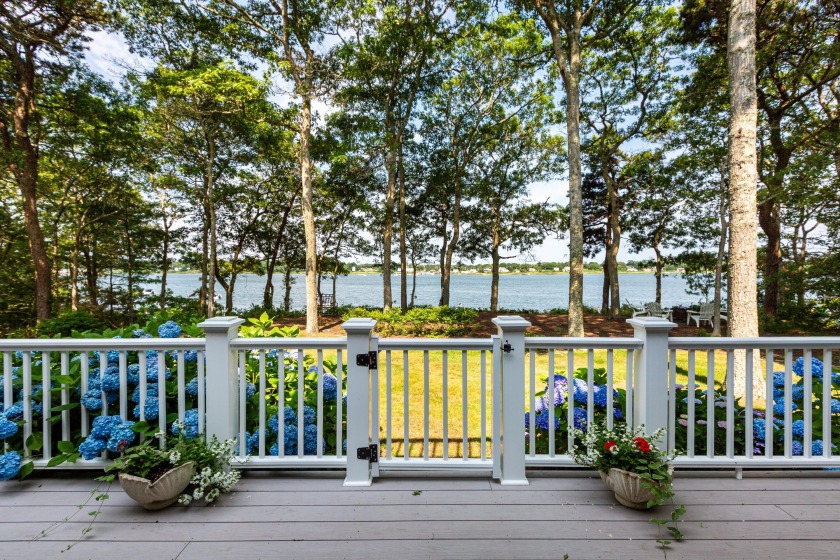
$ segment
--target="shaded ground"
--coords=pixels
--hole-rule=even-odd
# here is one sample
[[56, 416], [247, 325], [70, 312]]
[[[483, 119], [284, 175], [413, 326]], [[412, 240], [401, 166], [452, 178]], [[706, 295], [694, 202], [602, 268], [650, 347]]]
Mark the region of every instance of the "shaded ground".
[[[584, 320], [586, 336], [595, 337], [633, 337], [633, 328], [623, 319], [619, 321], [612, 321], [599, 314], [586, 314]], [[568, 314], [534, 313], [527, 313], [522, 316], [533, 324], [527, 332], [535, 336], [565, 336], [568, 328]], [[490, 320], [500, 314], [495, 312], [480, 312], [479, 317], [465, 337], [485, 337], [496, 333], [496, 328]], [[322, 334], [336, 336], [343, 336], [343, 331], [339, 326], [344, 322], [340, 316], [323, 316], [319, 319]], [[697, 336], [698, 330], [703, 330], [708, 333], [708, 328], [699, 329], [694, 326], [688, 326], [680, 322], [677, 327], [670, 332], [671, 336]], [[284, 326], [297, 325], [303, 332], [305, 325], [305, 317], [289, 317], [276, 321], [280, 325]]]

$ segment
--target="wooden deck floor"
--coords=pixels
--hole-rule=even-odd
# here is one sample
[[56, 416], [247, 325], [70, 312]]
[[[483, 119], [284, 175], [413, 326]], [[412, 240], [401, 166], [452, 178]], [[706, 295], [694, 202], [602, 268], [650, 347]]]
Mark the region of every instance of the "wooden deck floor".
[[789, 473], [772, 477], [745, 474], [744, 480], [710, 475], [677, 477], [677, 500], [688, 507], [683, 528], [686, 539], [664, 551], [657, 545], [657, 527], [648, 522], [651, 512], [637, 512], [617, 505], [599, 479], [579, 476], [531, 476], [529, 487], [504, 487], [486, 478], [382, 478], [365, 490], [343, 488], [341, 478], [285, 473], [251, 473], [246, 473], [235, 492], [222, 498], [216, 506], [173, 507], [160, 512], [146, 512], [133, 505], [117, 487], [112, 491], [90, 533], [81, 537], [96, 504], [80, 509], [94, 485], [88, 478], [33, 478], [22, 483], [0, 483], [0, 558], [41, 560], [50, 558], [237, 559], [265, 558], [458, 559], [570, 558], [691, 558], [720, 560], [734, 558], [836, 558], [840, 547], [840, 473], [800, 476]]

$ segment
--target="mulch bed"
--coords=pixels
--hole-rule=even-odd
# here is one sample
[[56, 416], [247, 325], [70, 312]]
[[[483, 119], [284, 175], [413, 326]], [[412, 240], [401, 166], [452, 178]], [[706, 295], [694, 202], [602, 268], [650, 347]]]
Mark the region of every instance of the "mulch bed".
[[[584, 318], [585, 334], [589, 337], [633, 337], [633, 327], [627, 323], [625, 319], [615, 321], [598, 314], [587, 314]], [[536, 336], [565, 336], [568, 328], [568, 315], [564, 314], [538, 313], [529, 313], [521, 315], [533, 325], [528, 330], [529, 334]], [[497, 330], [490, 320], [500, 314], [495, 312], [480, 312], [479, 317], [465, 337], [484, 337], [496, 334]], [[322, 334], [338, 336], [343, 336], [344, 333], [340, 326], [343, 322], [340, 316], [321, 316], [320, 321], [320, 327]], [[711, 331], [706, 327], [699, 329], [692, 325], [679, 324], [669, 334], [676, 337], [697, 336], [698, 330]], [[303, 334], [305, 327], [305, 317], [290, 317], [277, 320], [277, 324], [284, 326], [297, 325]]]

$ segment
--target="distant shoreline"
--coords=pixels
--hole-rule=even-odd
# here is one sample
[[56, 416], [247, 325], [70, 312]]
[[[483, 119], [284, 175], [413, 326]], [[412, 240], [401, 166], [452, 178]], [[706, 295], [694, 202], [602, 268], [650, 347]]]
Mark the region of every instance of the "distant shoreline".
[[[516, 272], [500, 272], [500, 276], [553, 276], [557, 275], [562, 276], [568, 276], [570, 272], [554, 271]], [[485, 272], [459, 272], [453, 271], [451, 275], [466, 276], [491, 276], [493, 273]], [[366, 275], [383, 275], [378, 271], [350, 271], [339, 276]], [[620, 271], [619, 274], [636, 275], [656, 275], [651, 271]], [[175, 271], [168, 271], [166, 275], [183, 274], [201, 274], [200, 270]], [[418, 271], [417, 276], [441, 276], [441, 272], [434, 272]], [[602, 271], [583, 270], [583, 274], [588, 275], [603, 275]], [[675, 271], [670, 272], [663, 272], [663, 276], [682, 274], [681, 272]], [[258, 276], [266, 276], [253, 273], [240, 273], [240, 276], [246, 274]], [[292, 274], [304, 274], [304, 271], [296, 271]], [[398, 276], [400, 272], [394, 272], [391, 276]], [[408, 272], [409, 277], [414, 273]], [[328, 272], [324, 276], [331, 276]]]

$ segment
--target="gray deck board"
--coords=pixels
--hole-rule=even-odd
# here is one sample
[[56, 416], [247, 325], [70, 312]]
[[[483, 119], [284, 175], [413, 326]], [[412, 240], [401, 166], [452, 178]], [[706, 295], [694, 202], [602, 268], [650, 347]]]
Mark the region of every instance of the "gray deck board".
[[[666, 517], [669, 510], [663, 507], [648, 513], [617, 506], [600, 479], [578, 476], [533, 477], [528, 487], [504, 487], [486, 478], [383, 478], [368, 489], [344, 488], [340, 476], [321, 478], [299, 473], [246, 473], [235, 491], [212, 506], [172, 507], [156, 513], [137, 508], [116, 486], [111, 489], [90, 534], [81, 535], [98, 503], [82, 507], [96, 483], [81, 475], [64, 479], [53, 476], [0, 485], [0, 558], [167, 558], [207, 560], [217, 558], [400, 558], [473, 558], [477, 559], [556, 558], [666, 558], [658, 543], [657, 527], [649, 523], [651, 516]], [[670, 545], [667, 558], [807, 558], [836, 557], [840, 530], [840, 476], [798, 477], [783, 473], [778, 477], [679, 477], [675, 482], [676, 500], [688, 508], [682, 528], [687, 540]]]

